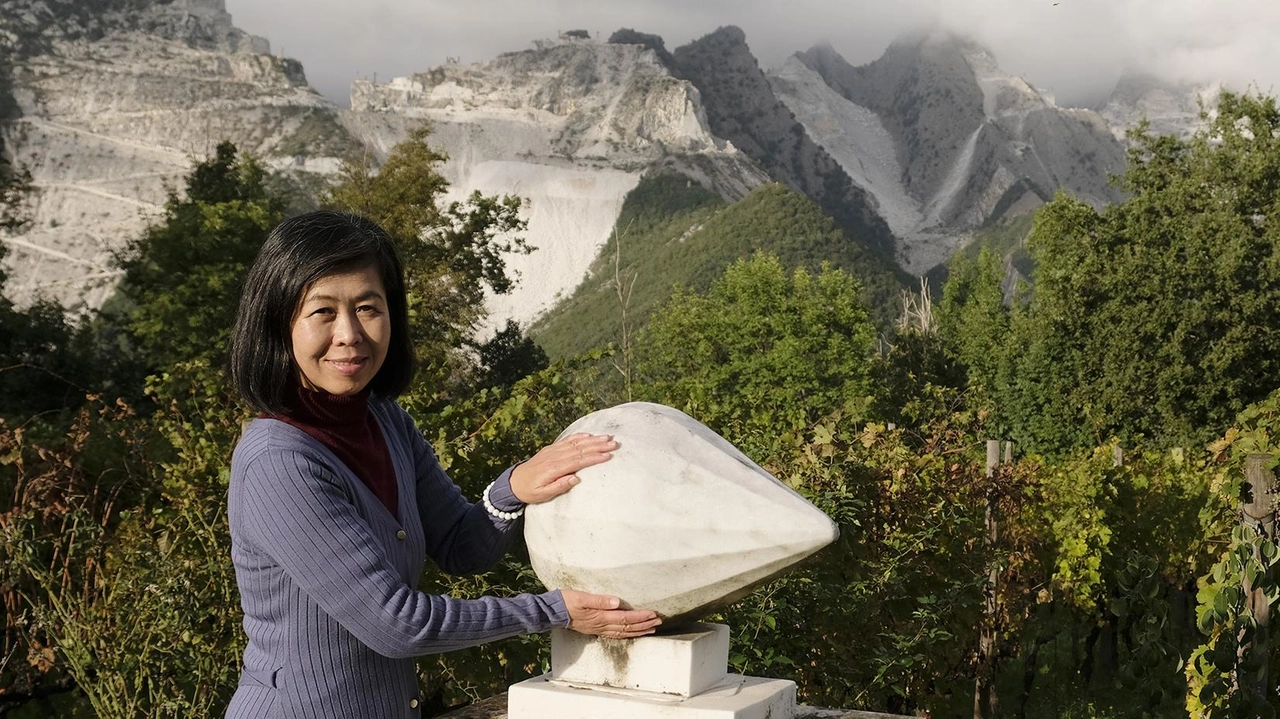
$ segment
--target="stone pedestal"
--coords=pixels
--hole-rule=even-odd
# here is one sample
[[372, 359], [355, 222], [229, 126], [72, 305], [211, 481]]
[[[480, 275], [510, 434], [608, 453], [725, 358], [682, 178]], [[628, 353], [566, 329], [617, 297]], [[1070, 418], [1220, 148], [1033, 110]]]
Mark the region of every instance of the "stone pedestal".
[[727, 673], [729, 634], [727, 625], [696, 624], [679, 634], [645, 637], [633, 640], [614, 640], [586, 636], [562, 629], [552, 634], [552, 672], [511, 686], [508, 695], [508, 719], [755, 719], [790, 719], [795, 716], [795, 685], [792, 681], [741, 676]]
[[511, 686], [508, 695], [508, 719], [792, 719], [795, 715], [796, 685], [792, 681], [751, 677], [730, 674], [719, 684], [693, 697], [563, 683], [544, 675]]
[[567, 630], [554, 630], [552, 636], [552, 670], [549, 678], [565, 683], [600, 686], [690, 697], [719, 684], [726, 678], [729, 646], [729, 628], [721, 624], [697, 624], [678, 634], [650, 636], [634, 640], [619, 640], [587, 636]]

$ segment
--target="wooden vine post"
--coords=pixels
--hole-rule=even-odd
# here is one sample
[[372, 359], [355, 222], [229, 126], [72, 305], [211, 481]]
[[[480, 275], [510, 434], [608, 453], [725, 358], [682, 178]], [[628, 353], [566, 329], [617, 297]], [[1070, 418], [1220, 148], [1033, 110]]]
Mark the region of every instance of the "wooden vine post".
[[[1251, 489], [1248, 502], [1241, 501], [1241, 522], [1273, 542], [1276, 538], [1276, 503], [1280, 495], [1274, 474], [1268, 466], [1273, 456], [1265, 454], [1250, 454], [1246, 459], [1245, 469], [1246, 479]], [[1259, 549], [1254, 547], [1255, 558], [1265, 569], [1258, 587], [1254, 587], [1246, 574], [1243, 583], [1247, 610], [1251, 613], [1256, 625], [1256, 632], [1251, 643], [1239, 646], [1240, 658], [1250, 654], [1266, 658], [1271, 650], [1269, 632], [1271, 608], [1263, 588], [1269, 583], [1272, 573], [1263, 557], [1259, 556]], [[1263, 660], [1261, 668], [1251, 676], [1238, 678], [1241, 687], [1261, 697], [1265, 697], [1269, 686], [1267, 661]]]
[[998, 536], [997, 511], [998, 493], [995, 479], [996, 469], [1000, 459], [1000, 440], [986, 440], [986, 505], [985, 522], [986, 534], [984, 542], [987, 551], [988, 573], [983, 589], [984, 601], [984, 611], [979, 634], [979, 649], [973, 712], [974, 719], [989, 719], [997, 714], [998, 700], [993, 687], [995, 662], [995, 643], [997, 615], [997, 597], [998, 563], [994, 557]]

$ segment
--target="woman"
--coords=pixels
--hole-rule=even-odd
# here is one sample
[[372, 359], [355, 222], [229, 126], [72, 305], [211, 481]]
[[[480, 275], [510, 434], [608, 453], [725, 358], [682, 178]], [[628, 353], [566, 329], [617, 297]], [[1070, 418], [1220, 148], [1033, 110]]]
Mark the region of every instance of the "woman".
[[412, 419], [392, 401], [410, 382], [413, 362], [401, 265], [388, 235], [374, 223], [361, 217], [323, 211], [288, 219], [273, 230], [247, 275], [231, 349], [232, 378], [244, 399], [262, 415], [248, 426], [234, 452], [228, 501], [233, 557], [248, 637], [241, 681], [227, 712], [227, 717], [417, 717], [419, 701], [413, 657], [561, 627], [602, 636], [632, 638], [652, 633], [660, 621], [652, 611], [622, 610], [617, 598], [566, 590], [468, 601], [416, 591], [425, 556], [450, 573], [478, 572], [492, 565], [505, 553], [525, 504], [549, 501], [578, 483], [575, 471], [607, 460], [617, 445], [610, 437], [578, 434], [545, 448], [531, 459], [502, 473], [485, 491], [481, 502], [470, 504], [443, 471]]

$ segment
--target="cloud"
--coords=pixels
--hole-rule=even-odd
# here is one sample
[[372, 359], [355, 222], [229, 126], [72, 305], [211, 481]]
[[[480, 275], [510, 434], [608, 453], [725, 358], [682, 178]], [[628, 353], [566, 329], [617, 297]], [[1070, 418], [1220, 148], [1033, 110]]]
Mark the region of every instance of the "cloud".
[[671, 49], [730, 23], [742, 27], [753, 52], [766, 68], [778, 65], [789, 55], [823, 40], [857, 65], [876, 59], [896, 36], [913, 29], [937, 25], [971, 36], [991, 49], [1004, 70], [1053, 90], [1063, 104], [1088, 104], [1105, 96], [1125, 69], [1190, 82], [1224, 81], [1239, 89], [1252, 85], [1265, 91], [1280, 88], [1280, 53], [1273, 38], [1280, 37], [1280, 4], [1272, 0], [896, 0], [793, 0], [785, 4], [771, 0], [562, 0], [532, 2], [517, 0], [377, 0], [360, 4], [328, 0], [226, 0], [238, 27], [270, 39], [274, 48], [302, 61], [312, 84], [337, 102], [345, 102], [351, 80], [362, 77], [383, 79], [423, 71], [455, 56], [465, 62], [482, 61], [569, 29], [586, 29], [602, 40], [622, 26], [659, 34]]

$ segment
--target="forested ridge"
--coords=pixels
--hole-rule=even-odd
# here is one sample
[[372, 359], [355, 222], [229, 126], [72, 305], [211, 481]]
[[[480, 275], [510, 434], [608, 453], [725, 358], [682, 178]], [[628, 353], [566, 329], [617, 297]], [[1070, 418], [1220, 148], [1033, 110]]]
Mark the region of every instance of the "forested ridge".
[[761, 250], [778, 256], [787, 266], [817, 270], [824, 261], [848, 271], [859, 279], [862, 297], [878, 325], [887, 329], [897, 320], [899, 293], [909, 283], [907, 277], [875, 251], [849, 237], [814, 201], [776, 182], [756, 189], [741, 201], [729, 204], [681, 175], [657, 174], [642, 179], [623, 204], [616, 226], [583, 283], [566, 299], [530, 328], [530, 333], [553, 358], [567, 358], [619, 339], [624, 325], [617, 287], [625, 287], [626, 321], [639, 327], [671, 293], [673, 287], [704, 291], [735, 260]]
[[[847, 237], [782, 188], [766, 188], [730, 207], [669, 175], [643, 181], [585, 291], [565, 304], [563, 318], [609, 316], [581, 333], [551, 317], [531, 338], [515, 324], [485, 342], [477, 336], [485, 293], [510, 289], [504, 253], [526, 251], [520, 198], [481, 196], [445, 205], [440, 153], [423, 130], [395, 148], [382, 166], [352, 160], [320, 203], [367, 214], [388, 228], [406, 260], [414, 345], [422, 368], [403, 403], [468, 496], [587, 412], [629, 400], [657, 401], [691, 413], [828, 513], [842, 528], [838, 543], [714, 617], [731, 626], [734, 671], [794, 679], [805, 704], [945, 717], [1274, 717], [1280, 652], [1257, 616], [1280, 603], [1272, 507], [1254, 490], [1275, 467], [1280, 429], [1280, 112], [1273, 97], [1225, 94], [1203, 131], [1189, 140], [1138, 134], [1121, 185], [1127, 200], [1098, 210], [1062, 194], [1036, 212], [1022, 268], [1034, 272], [1034, 287], [1007, 292], [1004, 260], [991, 251], [958, 255], [936, 293], [893, 295], [900, 280], [869, 257], [840, 257]], [[6, 626], [0, 656], [0, 716], [220, 717], [240, 675], [241, 617], [230, 559], [225, 504], [230, 454], [248, 412], [228, 386], [224, 355], [243, 274], [267, 232], [297, 204], [255, 159], [224, 143], [170, 197], [163, 217], [120, 255], [123, 282], [96, 316], [69, 320], [57, 306], [0, 304], [0, 584]], [[524, 637], [418, 661], [428, 715], [484, 697], [545, 669], [549, 650], [545, 637]], [[423, 590], [467, 596], [539, 589], [519, 548], [497, 570], [478, 577], [451, 577], [429, 567]], [[21, 224], [25, 193], [20, 171], [3, 167], [2, 221]], [[559, 336], [553, 362], [534, 341]], [[788, 226], [819, 243], [801, 248]]]

